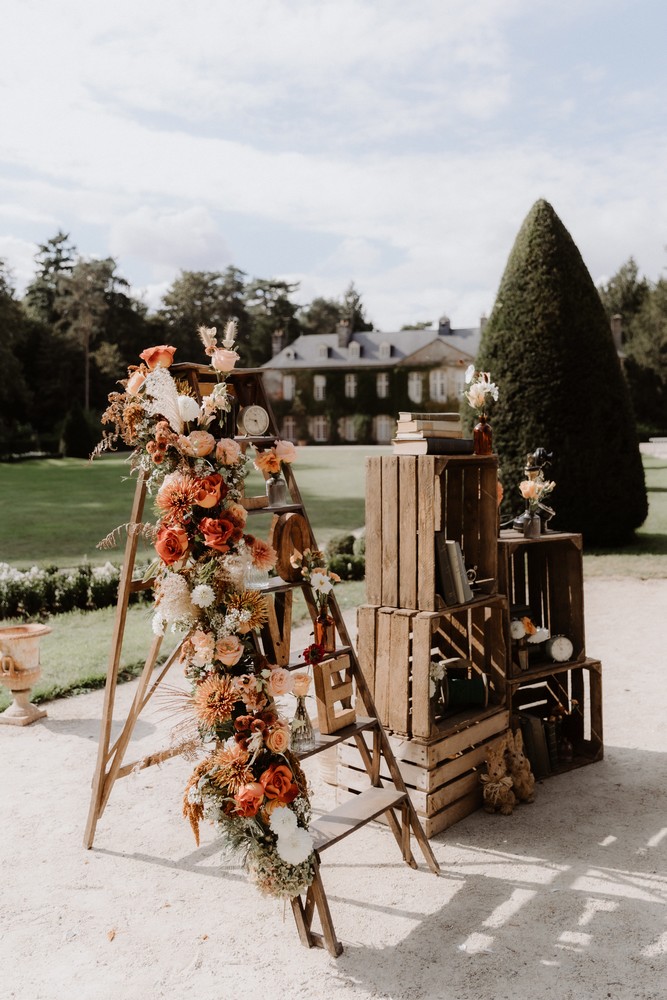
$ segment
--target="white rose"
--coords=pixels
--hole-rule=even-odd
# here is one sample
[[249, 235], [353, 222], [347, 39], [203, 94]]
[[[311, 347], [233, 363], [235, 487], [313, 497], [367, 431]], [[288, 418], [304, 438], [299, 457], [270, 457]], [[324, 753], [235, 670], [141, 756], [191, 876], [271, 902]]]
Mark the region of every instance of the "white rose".
[[199, 415], [199, 405], [195, 399], [187, 395], [178, 395], [178, 406], [180, 415], [184, 422], [190, 422], [196, 420]]

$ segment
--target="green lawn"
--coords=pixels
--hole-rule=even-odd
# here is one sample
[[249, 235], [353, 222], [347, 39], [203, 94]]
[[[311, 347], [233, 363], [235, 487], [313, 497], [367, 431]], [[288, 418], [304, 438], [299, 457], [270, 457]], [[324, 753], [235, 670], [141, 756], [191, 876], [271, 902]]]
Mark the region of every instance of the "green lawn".
[[[120, 562], [123, 548], [110, 553], [97, 551], [94, 545], [112, 528], [128, 520], [135, 483], [127, 481], [128, 465], [119, 456], [106, 456], [92, 464], [72, 458], [0, 465], [0, 560], [24, 568], [34, 564], [75, 565], [87, 557], [92, 562], [104, 562], [110, 556]], [[365, 460], [368, 455], [389, 453], [389, 449], [368, 447], [300, 449], [295, 473], [317, 540], [323, 547], [332, 535], [361, 528], [364, 523]], [[42, 641], [43, 677], [34, 693], [40, 700], [103, 684], [115, 609], [87, 613], [76, 612], [51, 619], [53, 632]], [[584, 554], [585, 576], [667, 577], [667, 459], [643, 458], [650, 503], [649, 516], [632, 546], [616, 551], [595, 550]], [[141, 606], [130, 609], [123, 662], [129, 673], [144, 659], [150, 640], [150, 609]], [[339, 584], [336, 594], [343, 609], [364, 603], [364, 583]], [[253, 516], [253, 532], [268, 531], [269, 515]], [[262, 490], [261, 477], [249, 479], [249, 492]], [[9, 702], [3, 689], [0, 693], [0, 711]], [[303, 603], [297, 601], [296, 618], [305, 615]], [[165, 650], [175, 640], [169, 635]]]

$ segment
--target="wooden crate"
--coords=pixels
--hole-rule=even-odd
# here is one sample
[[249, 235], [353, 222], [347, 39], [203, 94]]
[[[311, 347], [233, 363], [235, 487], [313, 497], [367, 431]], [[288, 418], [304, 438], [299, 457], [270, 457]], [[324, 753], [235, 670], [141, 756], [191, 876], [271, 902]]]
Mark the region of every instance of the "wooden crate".
[[[498, 575], [500, 592], [507, 595], [512, 617], [512, 609], [529, 614], [533, 622], [548, 628], [552, 636], [565, 635], [573, 644], [572, 663], [585, 660], [582, 543], [581, 534], [549, 533], [536, 539], [526, 539], [518, 531], [502, 531], [498, 544]], [[518, 656], [518, 647], [513, 643], [508, 665], [508, 676], [518, 678], [552, 663], [539, 647], [529, 651], [524, 670]]]
[[[482, 805], [482, 787], [480, 779], [489, 746], [496, 746], [507, 731], [509, 714], [506, 709], [496, 709], [492, 714], [475, 722], [465, 722], [453, 727], [448, 735], [435, 742], [426, 743], [422, 741], [390, 737], [390, 743], [411, 799], [427, 837], [431, 837], [457, 822]], [[343, 801], [369, 787], [369, 777], [363, 766], [358, 749], [352, 740], [339, 745], [339, 763], [337, 771], [337, 799]], [[383, 763], [379, 772], [384, 783], [390, 784], [389, 773]]]
[[[428, 740], [438, 740], [456, 725], [492, 712], [505, 703], [506, 661], [506, 599], [500, 595], [479, 600], [452, 611], [422, 612], [366, 605], [358, 609], [358, 654], [361, 667], [374, 699], [379, 717], [386, 729], [396, 734]], [[468, 659], [472, 673], [485, 679], [488, 690], [488, 707], [461, 711], [453, 715], [438, 715], [430, 691], [430, 668], [432, 660], [450, 659], [456, 657]]]
[[568, 714], [561, 725], [562, 731], [573, 744], [573, 759], [568, 762], [561, 761], [544, 769], [543, 777], [568, 770], [603, 759], [602, 669], [600, 661], [588, 658], [578, 665], [559, 667], [553, 664], [537, 671], [528, 678], [508, 681], [508, 704], [514, 724], [521, 714], [529, 714], [546, 721], [560, 703]]
[[366, 495], [366, 577], [367, 603], [379, 606], [434, 611], [444, 606], [436, 574], [435, 531], [444, 531], [447, 538], [460, 542], [467, 568], [476, 568], [480, 593], [493, 594], [497, 592], [497, 554], [496, 541], [498, 532], [497, 483], [497, 460], [495, 456], [383, 456], [367, 458]]

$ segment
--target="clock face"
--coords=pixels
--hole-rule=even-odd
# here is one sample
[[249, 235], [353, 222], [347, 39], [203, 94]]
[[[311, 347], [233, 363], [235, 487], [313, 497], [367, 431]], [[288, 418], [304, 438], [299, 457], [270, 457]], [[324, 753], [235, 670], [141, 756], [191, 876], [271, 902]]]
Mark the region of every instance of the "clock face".
[[554, 661], [559, 662], [565, 662], [571, 659], [573, 651], [573, 645], [570, 639], [565, 636], [555, 636], [549, 642], [548, 651]]
[[259, 405], [253, 404], [242, 409], [239, 416], [239, 430], [244, 434], [250, 436], [260, 436], [265, 433], [269, 425], [269, 416], [266, 410]]

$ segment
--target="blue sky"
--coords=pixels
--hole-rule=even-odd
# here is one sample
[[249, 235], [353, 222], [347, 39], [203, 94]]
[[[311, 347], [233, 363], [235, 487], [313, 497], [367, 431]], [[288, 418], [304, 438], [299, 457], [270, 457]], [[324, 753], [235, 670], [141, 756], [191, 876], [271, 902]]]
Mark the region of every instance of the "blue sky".
[[537, 197], [549, 200], [573, 236], [596, 283], [610, 277], [631, 254], [652, 281], [665, 272], [667, 236], [667, 136], [665, 125], [667, 6], [663, 0], [402, 0], [265, 0], [117, 1], [105, 5], [87, 0], [23, 0], [6, 8], [0, 49], [0, 255], [10, 263], [19, 288], [32, 276], [34, 247], [63, 228], [84, 255], [113, 255], [134, 289], [154, 305], [181, 268], [216, 270], [233, 263], [253, 277], [281, 277], [300, 283], [299, 302], [321, 295], [338, 297], [354, 279], [373, 322], [384, 330], [447, 313], [455, 326], [473, 325], [490, 310], [516, 231]]

